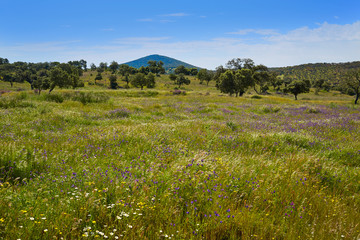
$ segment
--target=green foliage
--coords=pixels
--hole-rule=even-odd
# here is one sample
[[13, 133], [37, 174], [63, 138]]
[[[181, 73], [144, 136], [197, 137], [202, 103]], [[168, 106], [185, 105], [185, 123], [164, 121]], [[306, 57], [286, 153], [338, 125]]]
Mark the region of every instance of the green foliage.
[[183, 73], [180, 73], [176, 78], [174, 81], [175, 84], [178, 85], [179, 89], [181, 86], [182, 85], [189, 85], [191, 81], [186, 77], [185, 76]]
[[207, 84], [208, 86], [209, 82], [213, 79], [213, 73], [210, 71], [206, 69], [202, 69], [196, 74], [198, 75], [196, 75], [199, 80], [201, 85], [204, 80]]
[[[360, 69], [358, 70], [354, 70], [347, 72], [345, 77], [342, 80], [341, 84], [344, 89], [347, 89], [347, 92], [351, 94], [356, 95], [356, 98], [354, 103], [357, 104], [360, 94]], [[349, 91], [350, 90], [352, 91]]]
[[305, 93], [306, 93], [310, 91], [310, 82], [308, 81], [304, 81], [294, 80], [289, 84], [285, 90], [285, 92], [287, 92], [291, 93], [295, 96], [295, 100], [297, 100], [297, 98], [298, 94]]
[[110, 88], [113, 89], [117, 89], [118, 87], [117, 79], [116, 75], [110, 75], [109, 79], [110, 83]]
[[131, 80], [131, 84], [136, 87], [140, 87], [142, 91], [143, 89], [143, 87], [147, 85], [147, 81], [146, 76], [144, 73], [138, 72], [140, 73], [137, 73], [133, 76], [132, 76]]
[[146, 87], [149, 88], [154, 88], [156, 84], [155, 78], [156, 78], [155, 74], [154, 74], [150, 72], [146, 77]]
[[64, 101], [64, 97], [63, 94], [57, 93], [55, 94], [47, 94], [43, 95], [44, 100], [47, 101], [51, 102], [62, 103]]
[[89, 103], [104, 103], [108, 101], [110, 97], [105, 93], [88, 91], [87, 92], [81, 91], [75, 91], [71, 92], [64, 92], [63, 95], [64, 99], [69, 100], [76, 101], [80, 102], [85, 105]]
[[[359, 107], [330, 94], [322, 100], [299, 104], [286, 98], [270, 95], [256, 101], [249, 98], [232, 98], [215, 94], [215, 89], [204, 87], [185, 96], [173, 96], [166, 91], [102, 90], [92, 85], [93, 91], [85, 90], [78, 91], [68, 90], [58, 91], [49, 96], [61, 94], [67, 101], [82, 93], [94, 96], [102, 93], [112, 100], [86, 106], [70, 101], [48, 103], [31, 92], [3, 92], [7, 100], [16, 99], [18, 104], [31, 102], [36, 107], [26, 108], [18, 107], [0, 110], [0, 238], [7, 239], [101, 239], [170, 239], [294, 239], [357, 239], [359, 235], [360, 204], [359, 143], [356, 139], [359, 131]], [[211, 97], [204, 97], [204, 90], [212, 92]], [[328, 103], [336, 99], [336, 105]], [[322, 99], [314, 94], [312, 98]]]

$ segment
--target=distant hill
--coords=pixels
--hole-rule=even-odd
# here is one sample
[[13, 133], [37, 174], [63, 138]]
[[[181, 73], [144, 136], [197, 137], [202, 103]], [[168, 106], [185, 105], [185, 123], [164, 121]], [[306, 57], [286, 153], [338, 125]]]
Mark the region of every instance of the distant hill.
[[349, 70], [356, 69], [360, 69], [360, 61], [354, 61], [356, 62], [336, 63], [323, 63], [305, 64], [294, 66], [274, 68], [270, 68], [271, 71], [275, 71], [285, 79], [292, 79], [307, 80], [314, 81], [322, 79], [329, 82], [331, 85], [336, 86], [339, 82], [343, 76], [345, 72]]
[[135, 68], [139, 68], [142, 66], [146, 67], [147, 66], [148, 66], [147, 62], [150, 61], [161, 61], [164, 63], [163, 68], [164, 66], [166, 72], [170, 72], [174, 70], [176, 68], [181, 65], [185, 66], [187, 68], [195, 68], [200, 69], [200, 68], [190, 64], [180, 61], [176, 59], [164, 56], [158, 55], [150, 55], [145, 57], [125, 63], [123, 63]]

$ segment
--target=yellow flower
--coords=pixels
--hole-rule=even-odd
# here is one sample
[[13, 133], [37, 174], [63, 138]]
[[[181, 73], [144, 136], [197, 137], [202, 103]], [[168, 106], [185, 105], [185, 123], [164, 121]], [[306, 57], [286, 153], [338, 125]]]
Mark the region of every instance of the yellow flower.
[[5, 221], [4, 218], [0, 218], [0, 222], [4, 222]]
[[91, 222], [95, 224], [97, 222], [95, 220]]

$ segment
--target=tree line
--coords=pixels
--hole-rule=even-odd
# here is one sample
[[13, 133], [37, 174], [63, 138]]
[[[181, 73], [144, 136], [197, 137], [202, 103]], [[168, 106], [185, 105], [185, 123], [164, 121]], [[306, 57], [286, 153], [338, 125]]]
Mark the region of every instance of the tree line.
[[[343, 64], [311, 64], [292, 67], [270, 69], [263, 65], [256, 65], [252, 59], [246, 58], [235, 58], [226, 62], [225, 67], [221, 65], [213, 71], [205, 69], [189, 68], [182, 66], [175, 68], [173, 73], [168, 75], [169, 79], [179, 88], [183, 85], [187, 85], [191, 82], [188, 76], [193, 76], [200, 80], [200, 84], [206, 83], [208, 86], [210, 81], [216, 81], [215, 85], [218, 90], [231, 96], [241, 96], [250, 89], [254, 90], [258, 94], [267, 94], [271, 87], [275, 92], [289, 93], [293, 94], [296, 100], [299, 94], [309, 92], [311, 87], [315, 88], [315, 93], [321, 90], [328, 91], [332, 89], [355, 96], [355, 103], [357, 103], [360, 96], [360, 62], [347, 63]], [[0, 80], [8, 82], [13, 86], [13, 82], [28, 82], [32, 89], [36, 90], [39, 94], [44, 90], [53, 91], [55, 87], [64, 88], [72, 88], [83, 87], [84, 83], [80, 79], [84, 72], [88, 70], [86, 60], [70, 61], [68, 63], [52, 62], [34, 63], [18, 62], [10, 63], [8, 59], [4, 58], [0, 58]], [[110, 83], [109, 87], [113, 89], [120, 88], [117, 82], [118, 78], [126, 83], [126, 89], [132, 86], [143, 89], [145, 87], [150, 88], [154, 88], [156, 83], [156, 77], [166, 73], [162, 61], [148, 61], [148, 66], [143, 66], [137, 69], [130, 66], [112, 61], [109, 65], [102, 61], [97, 67], [93, 62], [90, 66], [90, 70], [96, 71], [95, 82], [103, 79], [102, 72], [107, 71], [111, 72], [109, 79]]]

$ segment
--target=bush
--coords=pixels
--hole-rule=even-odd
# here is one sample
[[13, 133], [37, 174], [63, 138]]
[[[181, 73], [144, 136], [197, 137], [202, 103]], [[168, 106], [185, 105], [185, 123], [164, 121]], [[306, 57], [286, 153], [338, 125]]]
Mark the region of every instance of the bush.
[[304, 111], [307, 113], [315, 114], [320, 113], [321, 113], [321, 110], [316, 108], [308, 108]]
[[64, 100], [64, 98], [62, 94], [44, 94], [46, 95], [42, 95], [44, 96], [44, 100], [47, 101], [51, 102], [62, 103]]
[[110, 118], [126, 118], [130, 116], [130, 111], [128, 109], [124, 108], [120, 109], [116, 109], [107, 113], [107, 117]]
[[176, 89], [172, 91], [173, 95], [186, 95], [186, 91], [183, 91]]
[[262, 99], [262, 97], [257, 95], [255, 95], [250, 97], [253, 99]]
[[0, 108], [8, 109], [9, 108], [13, 108], [20, 107], [18, 108], [34, 107], [34, 105], [32, 103], [24, 102], [16, 98], [0, 98]]
[[260, 111], [264, 113], [275, 113], [280, 111], [281, 109], [280, 107], [276, 107], [268, 105], [269, 106], [264, 106], [260, 108]]
[[67, 92], [63, 94], [64, 98], [69, 100], [76, 101], [80, 102], [85, 105], [89, 103], [99, 103], [106, 102], [108, 101], [110, 97], [107, 94], [103, 93], [87, 92], [83, 92], [77, 91], [75, 92]]

